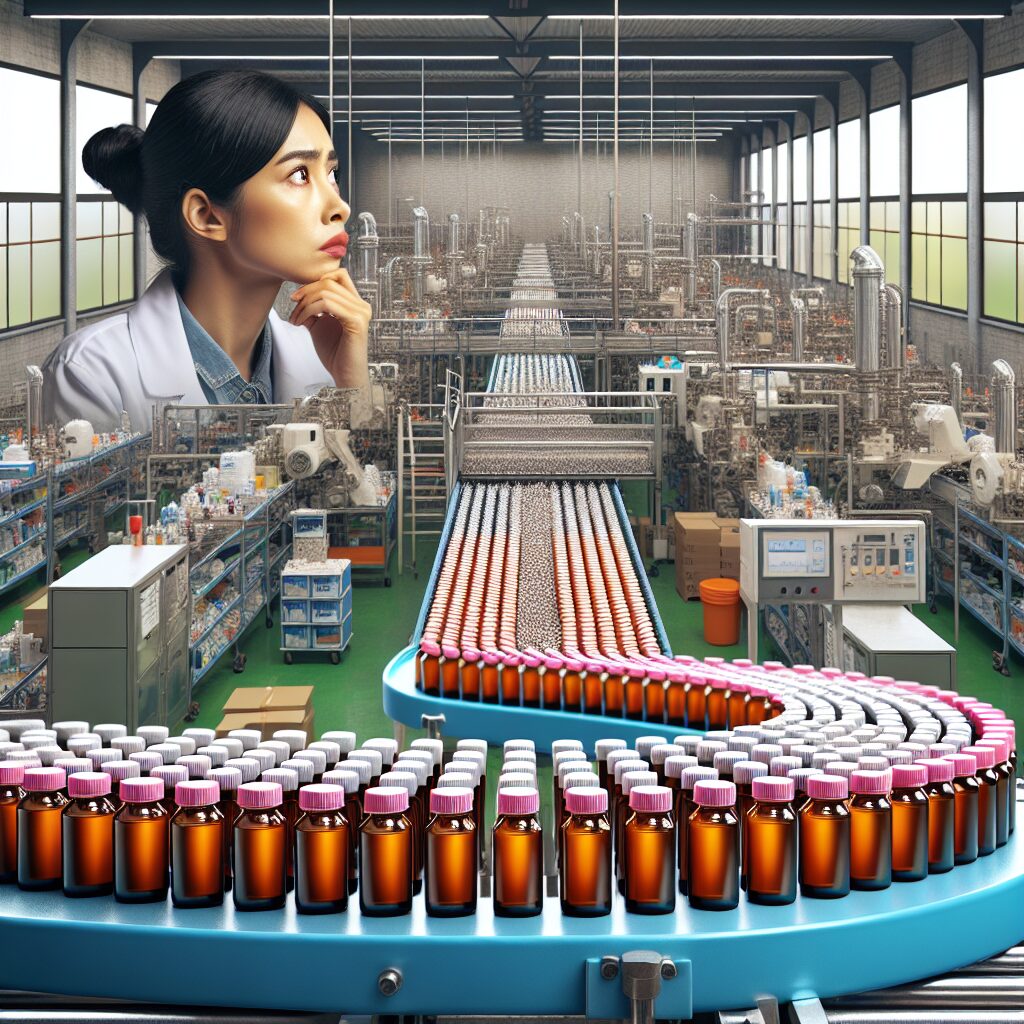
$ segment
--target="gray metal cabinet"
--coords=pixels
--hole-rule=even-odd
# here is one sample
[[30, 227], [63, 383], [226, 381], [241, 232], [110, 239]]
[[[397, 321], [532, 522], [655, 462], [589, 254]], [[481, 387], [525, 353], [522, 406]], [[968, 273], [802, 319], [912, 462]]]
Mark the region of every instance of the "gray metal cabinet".
[[49, 586], [49, 712], [53, 720], [75, 719], [122, 722], [130, 729], [152, 724], [174, 724], [184, 715], [190, 698], [188, 646], [190, 613], [187, 545], [108, 547]]

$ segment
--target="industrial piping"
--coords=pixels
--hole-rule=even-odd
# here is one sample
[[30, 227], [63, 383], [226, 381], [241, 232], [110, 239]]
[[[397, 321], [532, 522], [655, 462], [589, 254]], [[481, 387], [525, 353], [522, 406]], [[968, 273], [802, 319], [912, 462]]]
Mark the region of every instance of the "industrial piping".
[[995, 446], [998, 453], [1016, 453], [1017, 418], [1015, 394], [1015, 371], [1005, 359], [997, 359], [992, 364], [993, 376], [991, 382]]
[[[881, 294], [884, 282], [884, 265], [875, 251], [870, 246], [859, 246], [852, 251], [854, 295], [855, 366], [859, 373], [877, 373], [880, 368], [880, 351], [881, 347], [880, 324]], [[862, 416], [867, 423], [879, 419], [879, 397], [876, 387], [870, 384], [862, 399]]]
[[370, 211], [359, 214], [356, 244], [358, 256], [356, 287], [373, 308], [373, 314], [377, 315], [380, 302], [378, 272], [379, 239], [375, 217]]

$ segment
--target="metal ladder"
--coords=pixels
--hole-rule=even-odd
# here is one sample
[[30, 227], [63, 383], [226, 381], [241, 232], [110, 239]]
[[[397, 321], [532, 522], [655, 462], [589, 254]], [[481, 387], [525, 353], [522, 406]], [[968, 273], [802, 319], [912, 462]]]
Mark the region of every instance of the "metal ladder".
[[441, 537], [447, 506], [447, 495], [442, 404], [400, 406], [398, 417], [399, 511], [398, 524], [398, 571], [403, 572], [405, 549], [404, 540], [407, 533], [410, 540], [410, 561], [414, 577], [418, 576], [417, 545], [419, 537]]

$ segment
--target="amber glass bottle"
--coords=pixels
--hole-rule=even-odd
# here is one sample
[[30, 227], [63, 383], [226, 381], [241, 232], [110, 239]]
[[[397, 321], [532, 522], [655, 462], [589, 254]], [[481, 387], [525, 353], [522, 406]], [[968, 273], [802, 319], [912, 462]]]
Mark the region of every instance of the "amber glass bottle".
[[849, 803], [850, 819], [850, 868], [851, 888], [859, 890], [878, 890], [888, 888], [892, 881], [892, 811], [889, 795], [891, 788], [891, 771], [887, 770], [856, 770], [850, 775], [849, 786], [852, 797]]
[[379, 784], [381, 788], [398, 787], [406, 788], [409, 800], [405, 815], [410, 824], [413, 850], [413, 894], [417, 895], [422, 889], [423, 879], [426, 816], [425, 811], [425, 795], [421, 792], [415, 772], [391, 770], [381, 774]]
[[[626, 822], [634, 812], [630, 800], [630, 794], [633, 788], [640, 786], [647, 787], [660, 785], [657, 774], [649, 770], [635, 770], [622, 773], [620, 784], [622, 794], [619, 804], [619, 814], [616, 824], [618, 829], [615, 852], [616, 880], [619, 892], [625, 894], [625, 866], [626, 856], [625, 852]], [[673, 854], [673, 871], [675, 866]]]
[[565, 710], [578, 713], [582, 710], [583, 682], [585, 667], [584, 662], [576, 658], [565, 658], [561, 681], [562, 687], [562, 693]]
[[807, 780], [808, 801], [801, 809], [799, 823], [799, 875], [801, 896], [819, 898], [836, 898], [846, 896], [850, 890], [850, 817], [846, 802], [848, 797], [848, 781], [840, 776], [821, 774]]
[[281, 810], [286, 822], [286, 860], [287, 884], [290, 890], [294, 885], [294, 829], [299, 813], [298, 805], [299, 775], [295, 769], [282, 767], [264, 770], [260, 777], [261, 781], [275, 783], [281, 786], [283, 795]]
[[529, 653], [523, 653], [522, 685], [522, 702], [524, 706], [536, 708], [540, 707], [541, 699], [540, 673], [542, 662], [541, 658]]
[[608, 802], [607, 791], [598, 785], [567, 788], [565, 795], [567, 815], [562, 826], [560, 873], [560, 897], [562, 913], [568, 916], [583, 917], [603, 916], [610, 912], [612, 897], [612, 833], [607, 814]]
[[18, 854], [17, 831], [17, 808], [25, 793], [22, 784], [24, 777], [24, 766], [19, 762], [0, 762], [0, 883], [13, 882], [17, 877], [17, 858]]
[[480, 701], [482, 656], [480, 651], [473, 648], [464, 648], [460, 662], [460, 672], [462, 691], [462, 699], [469, 701]]
[[225, 820], [224, 838], [225, 846], [224, 854], [225, 862], [225, 891], [230, 891], [232, 887], [234, 823], [238, 816], [237, 790], [243, 781], [241, 769], [223, 766], [210, 769], [206, 778], [217, 781], [220, 792], [220, 799], [217, 804]]
[[792, 805], [795, 795], [795, 784], [793, 779], [773, 776], [762, 776], [753, 780], [752, 794], [755, 801], [748, 815], [748, 863], [744, 865], [747, 882], [747, 893], [751, 903], [766, 905], [782, 905], [794, 902], [796, 894], [797, 856], [797, 817]]
[[423, 640], [420, 645], [420, 650], [417, 656], [418, 667], [417, 680], [424, 693], [435, 696], [440, 694], [440, 673], [439, 660], [441, 656], [441, 649], [435, 642]]
[[954, 769], [952, 763], [940, 758], [927, 758], [920, 761], [928, 770], [928, 782], [924, 790], [929, 800], [929, 844], [928, 869], [930, 874], [946, 873], [954, 867], [954, 835], [955, 794], [952, 784]]
[[160, 802], [172, 817], [178, 807], [176, 800], [175, 789], [177, 783], [187, 780], [188, 776], [187, 770], [183, 766], [173, 765], [162, 765], [150, 770], [150, 777], [160, 778], [164, 786], [164, 795]]
[[454, 917], [471, 915], [475, 912], [477, 903], [478, 835], [473, 814], [473, 788], [445, 787], [432, 790], [430, 794], [430, 817], [425, 832], [426, 876], [425, 906], [428, 915], [438, 917]]
[[728, 728], [734, 730], [739, 726], [747, 724], [747, 705], [750, 701], [748, 684], [733, 682], [730, 686], [728, 701]]
[[413, 865], [414, 861], [412, 826], [406, 814], [410, 802], [407, 788], [396, 787], [370, 787], [364, 794], [364, 817], [360, 825], [360, 881], [359, 892], [361, 912], [367, 916], [396, 916], [408, 913], [412, 907]]
[[124, 779], [121, 784], [122, 805], [114, 819], [114, 896], [119, 902], [140, 903], [165, 900], [168, 892], [169, 850], [168, 830], [169, 814], [160, 802], [163, 795], [163, 783], [161, 779], [147, 778]]
[[688, 903], [696, 909], [721, 911], [737, 908], [739, 895], [740, 843], [740, 824], [736, 814], [736, 785], [718, 779], [696, 782], [693, 792], [694, 810], [687, 821]]
[[715, 679], [709, 680], [705, 695], [708, 730], [723, 730], [727, 727], [728, 717], [728, 703], [729, 693], [725, 679]]
[[223, 830], [227, 825], [218, 807], [219, 789], [214, 780], [186, 780], [175, 785], [175, 801], [178, 807], [170, 822], [171, 874], [171, 893], [174, 906], [184, 908], [216, 907], [223, 903]]
[[253, 911], [280, 909], [284, 905], [287, 888], [286, 848], [288, 835], [287, 823], [281, 808], [283, 793], [280, 785], [272, 782], [254, 782], [241, 784], [237, 791], [239, 814], [234, 824], [233, 855], [233, 895], [236, 911]]
[[687, 678], [685, 673], [674, 669], [668, 669], [666, 673], [667, 677], [665, 685], [665, 719], [667, 724], [679, 727], [684, 727], [686, 723], [686, 684]]
[[679, 778], [679, 788], [673, 792], [673, 817], [677, 824], [678, 892], [686, 895], [688, 890], [688, 876], [687, 824], [690, 816], [696, 808], [692, 798], [694, 786], [699, 782], [717, 780], [718, 776], [716, 769], [696, 765], [696, 758], [692, 758], [694, 764], [684, 767]]
[[997, 822], [996, 843], [997, 847], [1006, 845], [1010, 831], [1010, 806], [1015, 797], [1013, 790], [1015, 784], [1014, 771], [1011, 764], [1011, 744], [1008, 738], [992, 738], [987, 734], [978, 740], [976, 746], [990, 747], [996, 752], [996, 762], [993, 769], [997, 777]]
[[603, 708], [603, 698], [606, 681], [606, 674], [603, 666], [599, 662], [592, 660], [585, 662], [586, 671], [583, 681], [584, 714], [602, 714]]
[[629, 815], [625, 821], [622, 851], [626, 908], [628, 912], [643, 914], [666, 914], [674, 911], [676, 898], [676, 826], [672, 814], [672, 792], [666, 787], [654, 785], [636, 785], [629, 789]]
[[294, 862], [296, 911], [303, 914], [319, 914], [343, 912], [348, 906], [352, 828], [343, 811], [346, 800], [345, 787], [328, 783], [306, 786], [299, 790], [299, 806], [301, 813], [295, 825], [295, 851]]
[[978, 831], [980, 786], [977, 777], [977, 761], [971, 754], [955, 753], [944, 757], [953, 764], [954, 772], [953, 784], [954, 794], [954, 863], [958, 865], [970, 863], [978, 858]]
[[324, 773], [324, 783], [342, 787], [345, 795], [342, 811], [347, 823], [347, 831], [349, 839], [348, 872], [348, 895], [352, 896], [357, 892], [358, 880], [358, 830], [362, 815], [362, 802], [359, 794], [360, 786], [360, 777], [356, 771], [342, 768], [338, 768]]
[[22, 787], [26, 793], [18, 806], [17, 821], [17, 880], [20, 888], [30, 890], [59, 889], [63, 881], [62, 860], [62, 813], [68, 801], [61, 791], [67, 785], [64, 770], [57, 768], [30, 767], [24, 769]]
[[540, 914], [543, 903], [543, 860], [542, 829], [538, 819], [539, 797], [537, 790], [529, 787], [514, 787], [498, 790], [497, 816], [492, 833], [493, 869], [493, 907], [496, 916], [511, 917], [525, 917]]
[[977, 769], [976, 777], [979, 784], [978, 819], [978, 856], [988, 856], [996, 850], [997, 826], [998, 776], [994, 769], [996, 753], [991, 747], [966, 746], [961, 749], [961, 753], [968, 754], [975, 758]]
[[113, 822], [116, 809], [110, 798], [111, 778], [104, 772], [82, 772], [67, 777], [69, 803], [64, 809], [62, 823], [63, 890], [66, 897], [80, 897], [108, 895], [113, 892], [114, 859], [113, 836]]
[[625, 693], [628, 677], [623, 669], [608, 664], [602, 673], [603, 683], [605, 715], [611, 717], [622, 718], [625, 705]]
[[928, 775], [926, 766], [916, 764], [892, 766], [892, 791], [890, 800], [892, 821], [892, 879], [897, 882], [910, 882], [923, 880], [928, 875], [928, 818], [929, 802], [923, 787], [927, 785]]
[[742, 760], [732, 764], [732, 775], [736, 790], [736, 813], [740, 823], [741, 838], [740, 883], [742, 889], [746, 888], [745, 866], [747, 862], [748, 833], [747, 816], [754, 804], [753, 783], [755, 779], [769, 775], [770, 771], [767, 763], [755, 760]]

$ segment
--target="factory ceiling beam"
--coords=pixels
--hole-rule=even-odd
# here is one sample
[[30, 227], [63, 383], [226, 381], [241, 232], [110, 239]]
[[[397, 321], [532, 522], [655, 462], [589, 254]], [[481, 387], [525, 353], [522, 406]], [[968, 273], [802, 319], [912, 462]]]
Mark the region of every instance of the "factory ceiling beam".
[[[25, 0], [25, 14], [35, 17], [166, 17], [189, 18], [233, 17], [326, 18], [324, 0]], [[817, 18], [823, 20], [844, 16], [867, 20], [873, 17], [994, 17], [1010, 15], [1012, 4], [1009, 0], [849, 0], [831, 5], [826, 13], [820, 0], [774, 0], [769, 9], [772, 18]], [[680, 17], [682, 10], [686, 18], [765, 17], [766, 0], [689, 0], [682, 9], [678, 0], [623, 0], [619, 14], [623, 20], [640, 16]], [[430, 0], [430, 16], [488, 15], [500, 18], [521, 17], [527, 8], [522, 0]], [[528, 0], [530, 17], [608, 17], [612, 12], [612, 0]], [[347, 0], [342, 17], [389, 15], [411, 17], [424, 14], [424, 0]]]

